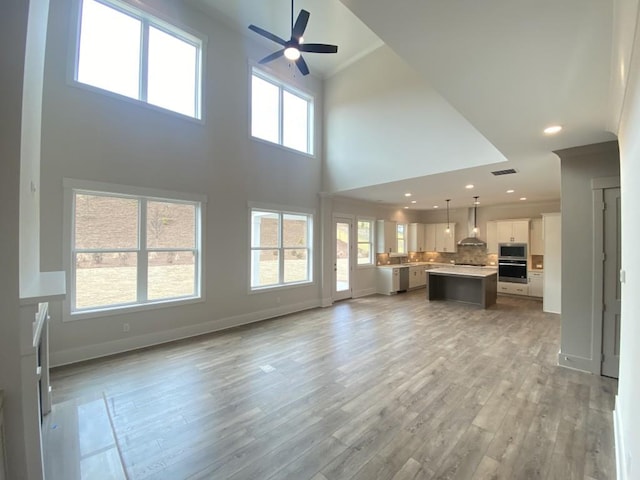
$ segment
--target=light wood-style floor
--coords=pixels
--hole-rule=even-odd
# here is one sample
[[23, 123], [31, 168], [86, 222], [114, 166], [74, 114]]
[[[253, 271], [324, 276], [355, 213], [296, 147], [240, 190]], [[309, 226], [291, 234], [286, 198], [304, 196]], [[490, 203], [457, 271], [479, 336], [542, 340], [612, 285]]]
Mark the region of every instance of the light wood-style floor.
[[203, 479], [287, 479], [302, 480], [363, 479], [558, 479], [602, 480], [615, 478], [612, 415], [616, 381], [556, 367], [560, 331], [559, 316], [543, 313], [539, 300], [500, 296], [497, 305], [487, 310], [449, 302], [426, 302], [423, 290], [391, 297], [371, 296], [227, 331], [52, 371], [55, 407], [44, 423], [47, 480], [102, 479], [160, 480]]

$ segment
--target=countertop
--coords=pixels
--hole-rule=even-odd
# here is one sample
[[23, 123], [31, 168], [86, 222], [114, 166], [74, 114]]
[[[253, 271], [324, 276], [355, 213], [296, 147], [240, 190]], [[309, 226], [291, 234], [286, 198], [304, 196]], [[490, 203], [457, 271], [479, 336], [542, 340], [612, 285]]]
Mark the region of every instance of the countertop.
[[497, 274], [496, 268], [488, 267], [462, 266], [450, 265], [427, 270], [429, 274], [457, 276], [474, 277], [484, 278]]

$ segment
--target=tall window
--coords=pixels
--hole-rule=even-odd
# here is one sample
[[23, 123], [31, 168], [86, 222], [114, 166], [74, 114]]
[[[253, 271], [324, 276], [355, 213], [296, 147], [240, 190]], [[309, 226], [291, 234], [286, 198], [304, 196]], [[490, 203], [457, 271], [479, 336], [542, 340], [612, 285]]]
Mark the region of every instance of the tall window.
[[369, 265], [373, 264], [373, 220], [357, 220], [357, 265]]
[[253, 209], [251, 209], [251, 288], [254, 289], [312, 282], [311, 259], [312, 216], [309, 214]]
[[143, 196], [110, 192], [72, 189], [71, 281], [71, 314], [77, 314], [171, 301], [199, 298], [201, 294], [201, 202]]
[[254, 69], [252, 75], [251, 126], [251, 132], [254, 137], [274, 143], [309, 154], [313, 154], [313, 98], [273, 79]]
[[398, 223], [397, 226], [397, 253], [407, 253], [407, 225]]
[[126, 4], [112, 0], [81, 0], [80, 28], [75, 76], [76, 81], [195, 118], [200, 118], [201, 54], [203, 41]]

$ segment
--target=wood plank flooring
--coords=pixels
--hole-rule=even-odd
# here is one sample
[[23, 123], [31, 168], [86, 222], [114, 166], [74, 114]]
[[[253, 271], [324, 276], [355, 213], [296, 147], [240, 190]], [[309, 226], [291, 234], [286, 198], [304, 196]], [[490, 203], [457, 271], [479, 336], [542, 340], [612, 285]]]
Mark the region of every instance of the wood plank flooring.
[[487, 310], [451, 302], [427, 302], [421, 290], [392, 297], [371, 296], [209, 335], [53, 370], [54, 411], [45, 419], [45, 461], [48, 480], [102, 479], [159, 480], [204, 479], [293, 479], [297, 480], [374, 479], [615, 479], [612, 415], [616, 381], [556, 367], [560, 331], [559, 316], [542, 312], [540, 301], [499, 295], [498, 304]]

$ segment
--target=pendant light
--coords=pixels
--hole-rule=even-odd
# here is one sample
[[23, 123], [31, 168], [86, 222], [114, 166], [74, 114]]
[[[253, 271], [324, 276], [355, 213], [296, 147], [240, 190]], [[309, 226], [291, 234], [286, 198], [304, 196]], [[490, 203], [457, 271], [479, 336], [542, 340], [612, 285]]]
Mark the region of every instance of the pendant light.
[[447, 224], [446, 233], [450, 233], [450, 229], [449, 214], [449, 205], [450, 199], [446, 199], [447, 220]]
[[477, 214], [478, 196], [474, 196], [474, 226], [473, 231], [474, 235], [476, 235], [478, 231], [477, 224]]

